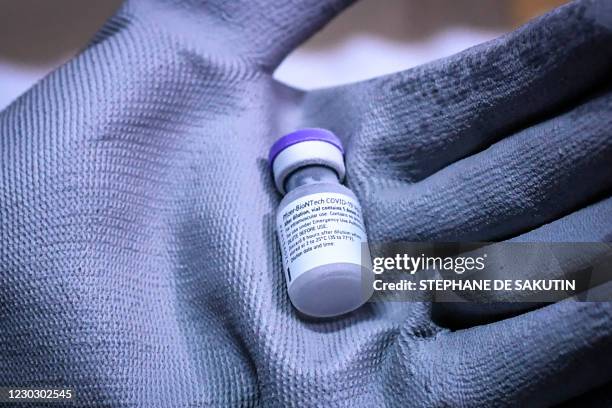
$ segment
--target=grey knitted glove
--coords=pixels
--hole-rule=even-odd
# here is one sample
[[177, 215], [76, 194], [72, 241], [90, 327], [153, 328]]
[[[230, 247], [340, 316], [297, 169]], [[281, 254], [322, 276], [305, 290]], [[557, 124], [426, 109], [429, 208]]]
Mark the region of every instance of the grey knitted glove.
[[[430, 303], [376, 303], [335, 321], [315, 322], [299, 319], [287, 298], [272, 218], [279, 200], [264, 157], [277, 136], [301, 126], [324, 126], [345, 139], [349, 185], [361, 199], [371, 240], [498, 240], [516, 237], [526, 240], [597, 241], [610, 238], [612, 205], [612, 97], [609, 86], [612, 63], [612, 9], [606, 0], [571, 3], [501, 38], [425, 66], [357, 84], [309, 92], [295, 91], [270, 76], [283, 57], [343, 8], [343, 1], [128, 1], [81, 54], [43, 80], [0, 114], [0, 385], [74, 387], [78, 406], [436, 406], [551, 405], [612, 382], [612, 306], [608, 303], [561, 302], [490, 324], [453, 331], [432, 320]], [[607, 387], [585, 398], [608, 399]]]

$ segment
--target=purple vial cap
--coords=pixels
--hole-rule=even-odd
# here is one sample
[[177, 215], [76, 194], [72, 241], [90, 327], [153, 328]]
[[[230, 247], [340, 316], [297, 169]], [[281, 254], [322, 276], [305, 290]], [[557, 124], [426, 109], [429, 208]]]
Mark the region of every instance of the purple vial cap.
[[337, 147], [344, 155], [344, 150], [341, 141], [335, 134], [328, 130], [320, 128], [304, 128], [285, 135], [283, 136], [274, 143], [270, 149], [268, 159], [269, 165], [272, 166], [274, 160], [281, 151], [292, 145], [306, 141], [323, 141], [331, 144]]

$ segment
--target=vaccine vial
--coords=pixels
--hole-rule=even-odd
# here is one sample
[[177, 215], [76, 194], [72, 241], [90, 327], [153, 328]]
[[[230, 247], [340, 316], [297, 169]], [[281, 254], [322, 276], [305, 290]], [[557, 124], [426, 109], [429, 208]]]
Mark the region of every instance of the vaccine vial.
[[352, 311], [364, 304], [373, 293], [373, 276], [361, 208], [357, 198], [351, 190], [341, 184], [345, 176], [344, 151], [340, 139], [331, 132], [325, 129], [307, 128], [283, 136], [270, 148], [269, 161], [272, 170], [276, 187], [283, 196], [276, 214], [276, 227], [289, 297], [295, 308], [306, 315], [316, 317], [333, 317]]

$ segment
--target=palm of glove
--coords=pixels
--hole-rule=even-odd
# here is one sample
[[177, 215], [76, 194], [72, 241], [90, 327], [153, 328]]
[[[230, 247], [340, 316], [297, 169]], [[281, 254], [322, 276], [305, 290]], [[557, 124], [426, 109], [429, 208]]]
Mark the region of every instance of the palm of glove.
[[84, 403], [151, 406], [224, 405], [399, 405], [549, 404], [611, 381], [610, 305], [562, 302], [503, 321], [452, 332], [432, 322], [428, 303], [370, 304], [349, 316], [330, 322], [308, 322], [297, 317], [287, 298], [272, 224], [278, 199], [265, 160], [267, 150], [278, 135], [301, 126], [323, 126], [345, 138], [349, 184], [362, 200], [371, 240], [491, 240], [520, 235], [527, 240], [602, 240], [608, 233], [612, 202], [604, 197], [612, 179], [611, 98], [604, 81], [612, 65], [611, 12], [604, 2], [573, 3], [501, 39], [427, 66], [353, 85], [306, 93], [283, 86], [270, 77], [274, 68], [289, 51], [344, 6], [327, 2], [178, 4], [161, 2], [128, 2], [82, 54], [47, 78], [0, 115], [2, 166], [0, 190], [1, 232], [0, 384], [73, 386]]

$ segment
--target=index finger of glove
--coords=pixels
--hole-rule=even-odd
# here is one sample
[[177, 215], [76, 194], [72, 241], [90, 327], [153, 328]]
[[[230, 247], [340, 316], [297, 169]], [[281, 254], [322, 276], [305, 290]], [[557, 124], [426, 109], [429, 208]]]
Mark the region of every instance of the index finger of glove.
[[445, 59], [402, 72], [350, 85], [312, 92], [305, 98], [306, 118], [308, 123], [330, 128], [340, 135], [347, 135], [347, 161], [353, 179], [363, 178], [366, 183], [399, 181], [412, 182], [421, 180], [450, 164], [475, 153], [522, 128], [527, 127], [574, 105], [577, 99], [589, 93], [607, 79], [612, 68], [612, 4], [604, 1], [579, 1], [571, 3], [537, 19], [509, 34]]

